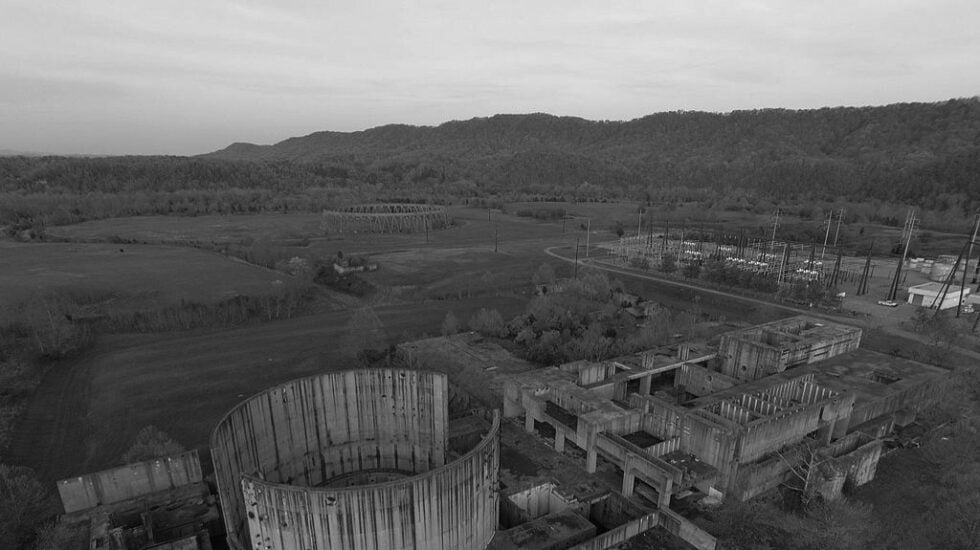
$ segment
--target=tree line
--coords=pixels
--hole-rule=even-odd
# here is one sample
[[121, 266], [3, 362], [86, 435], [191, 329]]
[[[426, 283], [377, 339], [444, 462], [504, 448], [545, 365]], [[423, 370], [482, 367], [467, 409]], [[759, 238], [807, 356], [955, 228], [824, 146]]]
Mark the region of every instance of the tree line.
[[322, 132], [264, 147], [239, 144], [202, 157], [0, 157], [0, 224], [25, 227], [119, 216], [228, 214], [273, 211], [317, 211], [328, 205], [373, 200], [449, 201], [466, 202], [478, 197], [502, 197], [510, 201], [542, 196], [577, 201], [624, 199], [652, 202], [695, 201], [721, 205], [775, 200], [808, 202], [844, 200], [858, 204], [874, 200], [909, 205], [962, 217], [980, 209], [980, 100], [973, 98], [943, 102], [799, 111], [772, 109], [726, 113], [670, 112], [624, 122], [597, 122], [545, 115], [504, 115], [448, 123], [435, 127], [386, 126], [356, 133]]

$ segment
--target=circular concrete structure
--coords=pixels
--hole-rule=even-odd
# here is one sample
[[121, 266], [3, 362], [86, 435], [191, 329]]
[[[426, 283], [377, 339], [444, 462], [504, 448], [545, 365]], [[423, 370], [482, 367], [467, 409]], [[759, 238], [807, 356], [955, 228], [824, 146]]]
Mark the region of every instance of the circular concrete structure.
[[390, 369], [365, 369], [332, 373], [292, 381], [263, 392], [238, 405], [219, 422], [211, 437], [211, 451], [230, 546], [235, 549], [294, 550], [484, 549], [491, 540], [497, 524], [498, 505], [499, 421], [496, 412], [487, 434], [475, 446], [447, 464], [449, 387], [445, 375], [425, 371]]

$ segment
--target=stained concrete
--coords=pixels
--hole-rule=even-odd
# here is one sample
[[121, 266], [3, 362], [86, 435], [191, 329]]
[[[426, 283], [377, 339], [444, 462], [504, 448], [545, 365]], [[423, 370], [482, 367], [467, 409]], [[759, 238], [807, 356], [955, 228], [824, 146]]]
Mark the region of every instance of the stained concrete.
[[58, 481], [57, 486], [66, 514], [103, 505], [126, 501], [140, 496], [171, 489], [200, 482], [203, 478], [197, 450], [193, 450], [181, 454], [153, 459], [125, 465], [120, 467]]
[[[493, 415], [488, 433], [459, 459], [446, 464], [449, 426], [447, 408], [449, 392], [445, 374], [390, 368], [338, 372], [297, 380], [273, 388], [240, 404], [221, 421], [212, 435], [212, 454], [225, 517], [229, 545], [235, 549], [294, 550], [313, 548], [334, 548], [374, 550], [401, 548], [436, 549], [483, 549], [494, 534], [498, 514], [499, 419]], [[339, 488], [331, 481], [366, 472], [394, 474], [379, 482]], [[372, 482], [371, 475], [360, 480]]]

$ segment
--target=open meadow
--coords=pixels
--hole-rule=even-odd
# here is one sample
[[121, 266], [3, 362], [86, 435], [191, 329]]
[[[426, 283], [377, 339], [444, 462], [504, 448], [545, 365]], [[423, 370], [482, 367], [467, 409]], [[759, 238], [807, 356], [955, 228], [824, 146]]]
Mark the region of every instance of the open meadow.
[[[10, 462], [34, 466], [43, 478], [52, 480], [114, 465], [140, 428], [152, 424], [164, 429], [185, 446], [206, 450], [209, 431], [236, 402], [269, 386], [297, 377], [350, 366], [350, 356], [343, 348], [354, 310], [370, 305], [379, 318], [381, 338], [388, 344], [424, 335], [438, 334], [445, 315], [451, 311], [463, 326], [482, 308], [496, 309], [507, 319], [520, 313], [532, 291], [531, 274], [543, 262], [554, 261], [544, 254], [545, 247], [570, 242], [573, 232], [563, 234], [561, 225], [503, 214], [476, 209], [459, 209], [455, 226], [426, 234], [320, 236], [291, 233], [285, 238], [310, 238], [302, 247], [284, 241], [288, 254], [299, 253], [308, 259], [329, 258], [341, 250], [347, 255], [364, 255], [380, 265], [379, 271], [361, 275], [375, 290], [363, 298], [346, 296], [342, 308], [316, 309], [301, 317], [238, 327], [159, 333], [101, 335], [85, 353], [50, 364], [15, 431], [7, 455]], [[18, 260], [1, 268], [11, 300], [28, 292], [50, 292], [68, 286], [97, 289], [103, 296], [132, 297], [127, 306], [152, 309], [172, 300], [210, 301], [240, 294], [262, 293], [287, 275], [211, 251], [176, 245], [186, 241], [263, 239], [276, 228], [301, 226], [305, 215], [178, 218], [166, 217], [107, 220], [57, 228], [59, 239], [75, 238], [90, 242], [2, 243]]]
[[[222, 329], [200, 329], [177, 332], [102, 335], [84, 355], [59, 361], [48, 369], [17, 428], [7, 455], [12, 462], [34, 466], [45, 479], [51, 480], [113, 465], [142, 426], [157, 425], [187, 447], [206, 451], [210, 431], [224, 413], [242, 399], [269, 386], [297, 377], [351, 365], [342, 347], [354, 311], [369, 305], [377, 315], [383, 340], [390, 343], [438, 332], [447, 312], [453, 312], [463, 325], [482, 308], [497, 308], [506, 320], [521, 312], [532, 293], [531, 276], [542, 263], [551, 263], [559, 274], [571, 275], [572, 265], [547, 255], [545, 249], [554, 247], [564, 256], [572, 258], [577, 241], [583, 248], [591, 218], [590, 244], [617, 239], [614, 220], [636, 219], [636, 203], [552, 204], [506, 205], [504, 211], [453, 207], [454, 225], [442, 230], [407, 234], [321, 235], [315, 214], [237, 216], [155, 217], [106, 220], [52, 229], [59, 238], [97, 242], [1, 243], [6, 255], [17, 259], [0, 267], [7, 299], [70, 284], [87, 285], [122, 296], [143, 297], [133, 307], [149, 307], [173, 300], [215, 301], [233, 295], [265, 292], [283, 274], [212, 251], [175, 245], [182, 242], [249, 242], [278, 239], [284, 253], [314, 260], [332, 258], [341, 250], [345, 256], [363, 256], [379, 264], [379, 271], [359, 275], [374, 289], [363, 297], [347, 296], [338, 308], [315, 309], [300, 317]], [[697, 308], [705, 317], [739, 323], [757, 323], [794, 313], [780, 306], [658, 281], [613, 273], [627, 290], [677, 310]], [[572, 219], [543, 220], [515, 215], [519, 209], [544, 205], [566, 208]], [[873, 307], [869, 295], [867, 311], [852, 320], [868, 327], [879, 309], [897, 326], [907, 310]], [[873, 291], [879, 292], [885, 279], [878, 273]]]
[[237, 295], [251, 295], [271, 292], [274, 281], [283, 279], [285, 275], [211, 252], [187, 247], [148, 245], [126, 245], [103, 243], [21, 243], [0, 241], [0, 310], [8, 311], [22, 301], [52, 293], [68, 293], [81, 300], [132, 311], [164, 307], [185, 301], [203, 303], [221, 301]]

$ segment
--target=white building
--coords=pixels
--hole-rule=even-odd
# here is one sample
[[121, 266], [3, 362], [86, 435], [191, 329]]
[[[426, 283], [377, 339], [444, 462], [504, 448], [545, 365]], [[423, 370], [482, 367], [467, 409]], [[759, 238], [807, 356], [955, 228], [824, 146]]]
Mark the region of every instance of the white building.
[[965, 288], [961, 289], [959, 285], [950, 285], [947, 290], [945, 296], [942, 296], [943, 288], [943, 284], [938, 282], [929, 282], [913, 286], [908, 289], [908, 303], [933, 309], [937, 308], [941, 310], [957, 307], [961, 300], [961, 292], [964, 306], [966, 303], [966, 299], [970, 292], [970, 288]]

